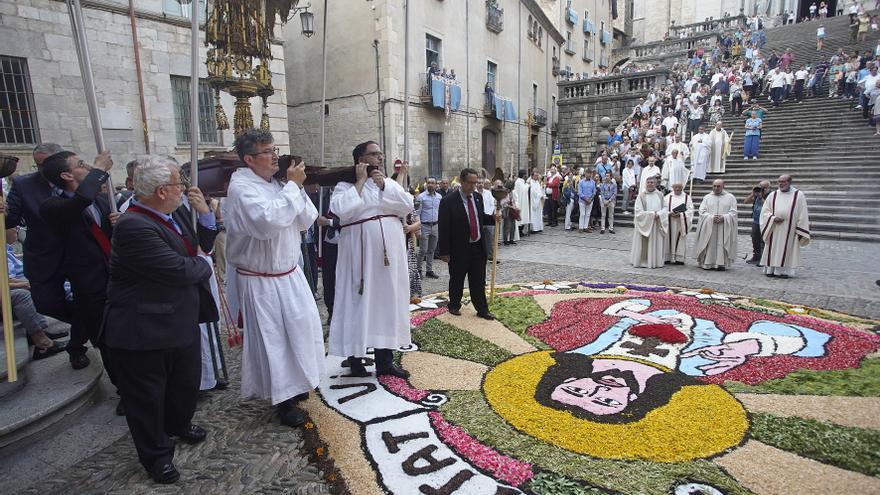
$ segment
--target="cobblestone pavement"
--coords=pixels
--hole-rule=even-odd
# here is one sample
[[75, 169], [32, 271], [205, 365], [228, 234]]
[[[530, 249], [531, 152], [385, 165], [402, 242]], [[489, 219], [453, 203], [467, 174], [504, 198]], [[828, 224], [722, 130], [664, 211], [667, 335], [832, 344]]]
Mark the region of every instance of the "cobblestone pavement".
[[[88, 413], [89, 428], [83, 428], [82, 419], [73, 418], [69, 427], [71, 442], [95, 443], [96, 447], [58, 455], [67, 445], [51, 439], [40, 440], [16, 454], [15, 460], [0, 458], [0, 469], [5, 473], [14, 468], [19, 475], [15, 484], [0, 483], [0, 492], [37, 494], [64, 493], [274, 493], [319, 494], [328, 491], [317, 468], [308, 462], [302, 451], [302, 437], [299, 431], [280, 426], [267, 401], [242, 401], [239, 397], [239, 350], [228, 353], [231, 383], [227, 390], [211, 392], [200, 401], [195, 421], [209, 430], [208, 439], [199, 446], [181, 445], [174, 460], [182, 474], [179, 484], [163, 488], [152, 484], [136, 459], [134, 448], [123, 422], [112, 414], [115, 400], [99, 400]], [[619, 228], [615, 235], [583, 234], [563, 231], [560, 226], [522, 239], [517, 245], [500, 248], [497, 283], [550, 280], [578, 280], [712, 288], [720, 291], [810, 305], [880, 319], [880, 289], [874, 283], [880, 276], [880, 264], [876, 263], [880, 247], [872, 244], [818, 240], [803, 252], [805, 266], [794, 279], [781, 280], [765, 278], [758, 268], [739, 261], [727, 272], [704, 271], [694, 266], [690, 259], [688, 265], [655, 269], [635, 269], [628, 264], [632, 229]], [[425, 294], [447, 290], [446, 265], [436, 260], [434, 267], [441, 279], [423, 281]], [[740, 236], [739, 249], [742, 256], [751, 251], [748, 237]], [[325, 316], [322, 301], [318, 304]]]

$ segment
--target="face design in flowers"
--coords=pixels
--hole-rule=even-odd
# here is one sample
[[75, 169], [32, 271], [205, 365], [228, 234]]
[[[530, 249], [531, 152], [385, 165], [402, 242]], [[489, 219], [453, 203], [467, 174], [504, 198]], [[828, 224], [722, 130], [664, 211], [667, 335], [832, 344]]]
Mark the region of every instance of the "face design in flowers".
[[626, 408], [630, 401], [635, 399], [640, 385], [631, 371], [611, 370], [606, 370], [593, 373], [586, 377], [570, 377], [555, 388], [551, 395], [551, 399], [564, 404], [578, 407], [588, 412], [599, 415], [620, 413]]

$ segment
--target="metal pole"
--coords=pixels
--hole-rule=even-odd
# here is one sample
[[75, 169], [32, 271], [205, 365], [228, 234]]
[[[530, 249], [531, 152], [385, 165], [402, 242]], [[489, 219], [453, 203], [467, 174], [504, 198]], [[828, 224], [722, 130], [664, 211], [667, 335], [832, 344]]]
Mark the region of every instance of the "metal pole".
[[320, 158], [318, 163], [323, 167], [325, 164], [325, 124], [326, 92], [327, 86], [326, 82], [327, 68], [327, 30], [328, 8], [329, 0], [324, 0], [323, 10], [322, 29], [322, 95], [320, 112], [321, 118]]
[[[97, 152], [100, 153], [106, 150], [100, 116], [98, 109], [97, 99], [86, 35], [84, 29], [84, 22], [80, 0], [67, 0], [72, 32], [77, 53], [86, 100], [95, 140]], [[117, 212], [113, 186], [109, 177], [107, 181], [107, 193], [111, 212]]]
[[409, 162], [409, 73], [409, 35], [410, 13], [408, 0], [404, 0], [405, 19], [404, 40], [404, 161]]
[[[517, 110], [521, 112], [521, 82], [522, 60], [522, 36], [521, 32], [522, 22], [522, 5], [521, 1], [518, 5], [518, 23], [520, 34], [518, 38], [517, 77]], [[517, 132], [516, 155], [517, 170], [521, 168], [521, 126], [517, 119]]]
[[469, 65], [469, 8], [470, 2], [465, 0], [465, 25], [466, 33], [465, 46], [466, 48], [465, 53], [466, 65], [465, 69], [466, 93], [466, 109], [465, 113], [466, 123], [466, 160], [465, 167], [471, 167], [470, 150], [470, 88]]
[[[199, 64], [200, 60], [199, 53], [199, 0], [192, 0], [191, 7], [191, 64], [190, 99], [190, 180], [192, 187], [198, 187], [198, 157], [199, 131]], [[194, 230], [198, 224], [198, 214], [195, 209], [191, 207]]]

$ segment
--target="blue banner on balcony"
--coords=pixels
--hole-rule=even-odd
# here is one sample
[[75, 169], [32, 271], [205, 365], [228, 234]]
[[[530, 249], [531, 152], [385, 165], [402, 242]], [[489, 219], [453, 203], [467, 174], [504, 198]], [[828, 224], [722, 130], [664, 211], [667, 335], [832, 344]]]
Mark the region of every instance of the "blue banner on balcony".
[[588, 34], [592, 33], [593, 28], [591, 22], [588, 20], [586, 18], [583, 22], [583, 32]]
[[438, 78], [431, 81], [431, 94], [432, 104], [434, 107], [446, 109], [453, 111], [458, 110], [461, 100], [461, 86], [450, 81]]
[[569, 23], [573, 24], [577, 24], [578, 20], [578, 16], [576, 11], [572, 8], [569, 8], [567, 12], [567, 19]]
[[517, 120], [516, 112], [513, 104], [510, 99], [495, 95], [494, 98], [494, 105], [495, 115], [498, 120], [515, 121]]

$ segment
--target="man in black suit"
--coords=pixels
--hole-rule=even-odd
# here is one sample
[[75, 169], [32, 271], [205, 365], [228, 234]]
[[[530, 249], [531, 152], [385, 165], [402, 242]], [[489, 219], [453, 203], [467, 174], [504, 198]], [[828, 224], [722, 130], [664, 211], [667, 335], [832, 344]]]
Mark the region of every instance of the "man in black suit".
[[[39, 214], [54, 230], [58, 237], [59, 246], [63, 252], [62, 271], [70, 281], [73, 294], [72, 325], [85, 331], [74, 332], [68, 344], [70, 355], [86, 355], [85, 343], [90, 340], [94, 348], [99, 347], [98, 334], [104, 310], [109, 272], [110, 240], [112, 236], [112, 225], [118, 219], [119, 213], [111, 213], [107, 196], [100, 191], [107, 181], [112, 163], [109, 151], [97, 156], [94, 166], [87, 164], [71, 151], [62, 151], [49, 157], [43, 162], [42, 173], [47, 180], [59, 189], [61, 193], [48, 197], [40, 207]], [[112, 370], [108, 369], [108, 374], [112, 377]]]
[[481, 239], [484, 224], [495, 222], [496, 218], [500, 218], [500, 212], [496, 211], [496, 217], [484, 214], [483, 197], [475, 192], [479, 177], [475, 170], [467, 168], [460, 172], [460, 188], [444, 197], [440, 202], [438, 221], [438, 253], [441, 260], [449, 264], [449, 296], [448, 311], [454, 315], [460, 315], [461, 300], [463, 293], [464, 279], [467, 275], [472, 303], [479, 317], [489, 320], [495, 320], [494, 316], [490, 313], [485, 295], [486, 264], [488, 255], [485, 244]]
[[[44, 143], [34, 147], [33, 156], [38, 171], [16, 177], [6, 201], [6, 228], [27, 225], [27, 234], [23, 247], [24, 274], [30, 283], [34, 305], [39, 313], [72, 324], [70, 331], [73, 338], [81, 339], [89, 331], [73, 321], [73, 308], [71, 303], [67, 300], [64, 285], [67, 278], [63, 270], [64, 251], [62, 243], [56, 232], [39, 214], [39, 208], [45, 200], [57, 193], [57, 187], [44, 178], [41, 172], [43, 161], [51, 155], [62, 151], [61, 146], [53, 143]], [[68, 350], [71, 364], [74, 369], [81, 369], [89, 366], [89, 360], [83, 349], [75, 346]], [[57, 338], [61, 335], [49, 335], [50, 338]]]
[[203, 441], [207, 432], [191, 422], [195, 408], [201, 374], [199, 321], [216, 321], [218, 315], [208, 284], [212, 271], [208, 262], [197, 255], [197, 239], [191, 223], [177, 211], [181, 204], [184, 188], [177, 163], [172, 158], [158, 158], [139, 166], [135, 169], [134, 183], [137, 200], [117, 222], [113, 235], [106, 314], [103, 329], [103, 341], [126, 408], [126, 417], [141, 463], [157, 483], [174, 483], [180, 476], [173, 464], [174, 443], [169, 436], [177, 436], [188, 444]]

